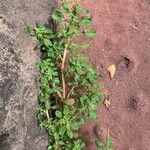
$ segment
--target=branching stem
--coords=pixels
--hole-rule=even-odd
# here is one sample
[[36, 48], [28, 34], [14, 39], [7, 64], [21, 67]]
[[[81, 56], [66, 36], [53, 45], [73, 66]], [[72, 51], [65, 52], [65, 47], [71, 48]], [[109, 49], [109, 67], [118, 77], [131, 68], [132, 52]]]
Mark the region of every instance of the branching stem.
[[81, 113], [82, 112], [76, 114], [69, 120], [71, 121], [78, 117]]
[[56, 145], [55, 150], [58, 150], [58, 142], [56, 140], [55, 145]]
[[60, 98], [62, 99], [62, 94], [61, 96], [60, 92], [57, 93]]
[[72, 92], [76, 86], [75, 84], [70, 90], [68, 93], [67, 98], [67, 100], [70, 96]]
[[63, 92], [62, 96], [65, 100], [66, 96], [66, 90], [65, 77], [64, 73], [65, 65], [66, 58], [67, 54], [67, 45], [69, 40], [68, 39], [64, 50], [62, 62], [61, 68], [61, 72], [62, 84]]
[[50, 118], [48, 110], [45, 111], [47, 112], [45, 112], [48, 119]]
[[67, 97], [66, 96], [66, 91], [65, 78], [64, 74], [65, 62], [67, 53], [67, 49], [65, 48], [63, 55], [63, 57], [61, 69], [61, 74], [62, 82], [63, 94], [63, 98]]

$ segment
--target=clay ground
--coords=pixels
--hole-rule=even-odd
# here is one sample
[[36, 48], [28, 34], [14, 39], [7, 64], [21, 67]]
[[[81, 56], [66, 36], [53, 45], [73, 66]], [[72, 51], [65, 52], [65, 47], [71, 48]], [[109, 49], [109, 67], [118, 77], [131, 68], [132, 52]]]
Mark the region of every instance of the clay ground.
[[[97, 134], [102, 137], [106, 134], [106, 129], [109, 128], [114, 145], [114, 150], [150, 150], [150, 70], [150, 0], [83, 0], [82, 4], [90, 9], [93, 20], [93, 25], [97, 30], [97, 34], [95, 38], [90, 41], [91, 45], [89, 49], [85, 51], [85, 53], [93, 64], [100, 74], [100, 79], [104, 86], [104, 94], [109, 95], [111, 104], [108, 111], [103, 104], [100, 106], [98, 111], [100, 119], [100, 123], [89, 121], [82, 128], [81, 132], [87, 141], [87, 150], [96, 150], [94, 143]], [[55, 4], [52, 0], [0, 0], [0, 85], [0, 150], [44, 150], [47, 144], [46, 136], [38, 127], [35, 114], [35, 108], [37, 101], [37, 88], [39, 75], [35, 68], [35, 63], [39, 58], [39, 51], [33, 51], [36, 41], [27, 36], [26, 31], [26, 25], [34, 25], [37, 21], [47, 23], [52, 9]], [[110, 80], [107, 70], [107, 67], [112, 64], [115, 64], [117, 69], [113, 80]]]
[[[100, 136], [104, 136], [107, 128], [109, 128], [111, 137], [112, 137], [114, 144], [114, 150], [150, 150], [150, 0], [95, 0], [91, 1], [83, 0], [82, 2], [84, 6], [86, 6], [91, 10], [91, 14], [94, 22], [93, 25], [97, 30], [97, 35], [91, 42], [91, 47], [86, 52], [94, 66], [96, 67], [102, 78], [100, 78], [104, 85], [104, 94], [109, 95], [111, 104], [111, 105], [108, 111], [105, 106], [101, 106], [99, 110], [100, 123], [88, 122], [82, 129], [83, 135], [86, 137], [88, 145], [88, 150], [95, 150], [94, 143], [95, 133], [94, 135], [95, 130]], [[115, 64], [117, 69], [113, 80], [110, 80], [107, 70], [107, 67], [112, 64]]]

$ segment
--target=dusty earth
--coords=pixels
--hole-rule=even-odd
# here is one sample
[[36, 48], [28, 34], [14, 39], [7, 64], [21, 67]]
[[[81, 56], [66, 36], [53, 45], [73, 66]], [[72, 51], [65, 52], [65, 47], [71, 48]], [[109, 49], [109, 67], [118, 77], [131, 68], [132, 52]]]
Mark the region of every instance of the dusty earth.
[[[108, 110], [102, 104], [98, 111], [101, 123], [89, 121], [80, 129], [87, 142], [87, 150], [96, 150], [94, 143], [96, 136], [104, 137], [108, 128], [114, 144], [114, 150], [150, 150], [150, 70], [150, 0], [83, 0], [82, 4], [90, 9], [93, 20], [93, 25], [97, 30], [97, 34], [95, 38], [90, 41], [91, 47], [85, 51], [91, 61], [100, 74], [100, 79], [104, 85], [104, 94], [109, 95], [111, 104]], [[35, 68], [35, 63], [39, 58], [39, 51], [33, 51], [36, 42], [35, 39], [28, 37], [26, 33], [26, 25], [34, 25], [37, 21], [39, 22], [48, 23], [49, 15], [51, 12], [53, 7], [56, 3], [52, 0], [0, 0], [0, 80], [0, 150], [45, 150], [47, 142], [45, 133], [39, 129], [35, 114], [35, 108], [37, 101], [38, 80], [39, 76]], [[110, 80], [107, 70], [107, 67], [112, 64], [115, 64], [117, 69], [113, 80]]]
[[[91, 14], [94, 22], [93, 25], [97, 30], [97, 36], [91, 42], [91, 47], [86, 52], [90, 59], [101, 75], [101, 80], [104, 84], [104, 94], [108, 95], [111, 103], [109, 110], [108, 110], [102, 105], [99, 110], [100, 123], [88, 122], [82, 129], [82, 133], [87, 140], [88, 146], [87, 150], [95, 150], [94, 143], [95, 134], [99, 134], [100, 138], [104, 136], [108, 127], [110, 131], [110, 136], [112, 137], [114, 144], [114, 150], [150, 150], [150, 76], [150, 7], [150, 0], [95, 0], [91, 1], [83, 0], [82, 2], [84, 6], [86, 6], [91, 10]], [[107, 70], [107, 67], [112, 64], [115, 64], [117, 69], [113, 80], [110, 80]]]

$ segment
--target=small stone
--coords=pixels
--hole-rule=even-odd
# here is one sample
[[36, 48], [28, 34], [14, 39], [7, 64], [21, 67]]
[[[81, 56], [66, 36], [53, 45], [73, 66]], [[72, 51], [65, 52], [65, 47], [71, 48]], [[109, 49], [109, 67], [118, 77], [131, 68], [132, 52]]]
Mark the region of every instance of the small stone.
[[102, 127], [101, 127], [98, 125], [97, 124], [94, 128], [94, 133], [97, 138], [103, 140], [105, 140], [107, 136], [107, 133], [106, 128]]
[[94, 130], [94, 134], [98, 137], [102, 134], [102, 131], [99, 126], [95, 126]]

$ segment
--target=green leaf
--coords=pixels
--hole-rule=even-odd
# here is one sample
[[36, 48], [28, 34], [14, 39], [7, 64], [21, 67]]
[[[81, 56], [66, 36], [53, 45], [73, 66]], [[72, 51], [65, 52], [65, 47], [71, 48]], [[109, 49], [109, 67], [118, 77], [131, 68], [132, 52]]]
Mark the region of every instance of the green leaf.
[[33, 29], [29, 26], [27, 26], [27, 31], [30, 36], [35, 36], [35, 33]]
[[71, 128], [74, 130], [78, 130], [80, 125], [78, 122], [75, 121], [71, 123]]
[[58, 118], [62, 118], [62, 113], [60, 111], [56, 111], [55, 114]]
[[69, 108], [65, 107], [63, 113], [66, 115], [68, 115], [70, 112]]
[[59, 129], [59, 135], [63, 136], [66, 131], [66, 127], [65, 126], [61, 126]]
[[69, 131], [68, 129], [67, 134], [70, 138], [73, 138], [73, 132], [70, 130]]
[[79, 11], [79, 4], [78, 3], [74, 3], [72, 13], [74, 16], [78, 16], [77, 15]]
[[79, 45], [80, 48], [86, 49], [90, 46], [89, 45], [88, 43], [81, 43], [83, 44]]
[[42, 25], [38, 22], [36, 24], [37, 29], [38, 27], [39, 29]]
[[83, 16], [81, 19], [81, 24], [88, 25], [91, 23], [91, 18], [88, 16]]
[[80, 139], [74, 141], [74, 146], [73, 150], [81, 150], [85, 147], [85, 143]]
[[97, 115], [96, 111], [92, 111], [90, 112], [89, 113], [89, 117], [92, 119], [97, 119]]
[[46, 100], [48, 101], [45, 101], [45, 104], [46, 110], [49, 110], [50, 106], [50, 101]]
[[73, 43], [71, 43], [68, 45], [68, 49], [70, 52], [74, 52], [75, 49], [78, 48], [78, 45]]
[[63, 141], [59, 141], [59, 145], [65, 145], [65, 143]]
[[66, 126], [67, 130], [70, 130], [70, 124], [67, 124]]
[[79, 118], [75, 121], [80, 125], [84, 124], [84, 119], [83, 118]]
[[62, 5], [63, 10], [67, 13], [69, 13], [69, 3], [67, 2], [63, 2]]
[[71, 36], [74, 36], [78, 31], [78, 29], [74, 26], [70, 26], [68, 31], [67, 34], [67, 35]]
[[50, 146], [49, 145], [48, 150], [53, 150], [53, 148], [54, 147]]
[[80, 146], [81, 149], [85, 147], [85, 143], [82, 142]]
[[52, 46], [52, 42], [48, 39], [44, 39], [44, 43], [46, 47]]
[[69, 106], [70, 106], [74, 105], [75, 101], [73, 98], [72, 98], [65, 100], [65, 103]]
[[60, 119], [59, 122], [61, 124], [65, 124], [66, 120], [65, 122], [65, 119]]
[[59, 139], [59, 135], [56, 131], [54, 134], [54, 138], [55, 140]]
[[89, 29], [85, 31], [85, 35], [88, 37], [92, 37], [95, 36], [96, 32], [97, 31], [93, 29]]
[[98, 139], [96, 139], [95, 143], [97, 147], [97, 148], [101, 148], [105, 146], [102, 142], [101, 144], [101, 141]]
[[107, 143], [107, 144], [110, 148], [112, 145], [112, 140], [113, 139], [109, 138], [106, 143]]
[[44, 34], [44, 38], [51, 39], [53, 39], [55, 36], [56, 35]]
[[89, 12], [90, 11], [86, 8], [82, 8], [81, 11], [83, 14], [88, 14]]
[[52, 109], [56, 109], [58, 107], [55, 105], [50, 107]]
[[54, 20], [59, 22], [62, 18], [63, 16], [61, 12], [57, 10], [53, 13], [52, 17]]

